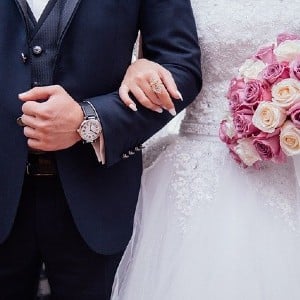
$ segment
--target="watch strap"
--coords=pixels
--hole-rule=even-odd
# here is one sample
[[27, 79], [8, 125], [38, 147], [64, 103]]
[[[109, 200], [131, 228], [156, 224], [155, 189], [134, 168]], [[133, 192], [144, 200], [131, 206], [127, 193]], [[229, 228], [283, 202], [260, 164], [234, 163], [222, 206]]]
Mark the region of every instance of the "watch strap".
[[95, 119], [99, 120], [98, 115], [95, 109], [92, 104], [88, 101], [84, 101], [80, 103], [79, 103], [83, 112], [85, 120], [86, 119]]

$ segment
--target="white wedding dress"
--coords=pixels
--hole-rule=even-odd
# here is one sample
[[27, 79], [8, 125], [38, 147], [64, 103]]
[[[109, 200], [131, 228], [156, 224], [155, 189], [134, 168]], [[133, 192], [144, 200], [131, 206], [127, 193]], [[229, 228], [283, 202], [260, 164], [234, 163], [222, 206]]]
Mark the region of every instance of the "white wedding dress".
[[218, 138], [218, 125], [227, 107], [225, 96], [230, 80], [237, 72], [238, 67], [261, 45], [275, 41], [277, 34], [284, 32], [300, 34], [300, 0], [194, 0], [192, 4], [197, 24], [200, 45], [202, 49], [203, 89], [196, 101], [188, 108], [178, 136], [162, 138], [157, 145], [152, 145], [150, 153], [146, 153], [146, 163], [156, 155], [156, 151], [161, 151], [153, 163], [144, 171], [135, 220], [134, 232], [116, 275], [112, 296], [113, 300], [295, 300], [300, 300], [300, 207], [297, 183], [293, 161], [281, 165], [267, 164], [260, 170], [240, 168], [229, 156], [227, 149]]

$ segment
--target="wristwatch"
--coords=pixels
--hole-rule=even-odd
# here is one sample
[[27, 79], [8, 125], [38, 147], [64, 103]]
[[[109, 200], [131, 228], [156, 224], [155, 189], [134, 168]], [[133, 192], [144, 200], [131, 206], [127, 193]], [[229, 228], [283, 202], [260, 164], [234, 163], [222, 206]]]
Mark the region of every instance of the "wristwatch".
[[79, 103], [83, 112], [84, 116], [84, 119], [77, 131], [84, 143], [92, 143], [96, 141], [99, 137], [102, 131], [102, 127], [97, 113], [95, 109], [92, 104], [88, 101], [84, 101], [80, 103]]

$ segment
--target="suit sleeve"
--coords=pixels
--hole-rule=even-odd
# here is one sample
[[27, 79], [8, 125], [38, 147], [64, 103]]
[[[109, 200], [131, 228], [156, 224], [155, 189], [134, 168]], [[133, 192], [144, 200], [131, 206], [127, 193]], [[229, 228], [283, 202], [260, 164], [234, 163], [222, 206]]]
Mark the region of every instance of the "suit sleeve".
[[[140, 14], [140, 29], [142, 36], [143, 56], [148, 59], [159, 63], [171, 72], [179, 90], [182, 93], [184, 101], [175, 101], [176, 112], [179, 112], [192, 102], [199, 92], [202, 85], [200, 63], [200, 52], [194, 18], [189, 0], [143, 0], [141, 5]], [[141, 144], [170, 121], [171, 115], [166, 111], [160, 114], [151, 111], [137, 104], [138, 111], [134, 112], [127, 108], [119, 98], [118, 91], [110, 94], [95, 97], [88, 100], [93, 104], [97, 111], [101, 120], [105, 144], [105, 154], [106, 166], [111, 166], [122, 159], [123, 154], [134, 151], [135, 147]]]

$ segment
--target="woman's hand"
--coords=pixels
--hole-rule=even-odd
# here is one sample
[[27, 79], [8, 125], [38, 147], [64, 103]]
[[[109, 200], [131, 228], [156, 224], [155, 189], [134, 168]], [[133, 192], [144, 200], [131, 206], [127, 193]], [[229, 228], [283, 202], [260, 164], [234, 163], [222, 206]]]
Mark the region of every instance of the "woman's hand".
[[170, 112], [174, 117], [176, 114], [174, 104], [172, 99], [182, 100], [182, 96], [178, 90], [171, 73], [159, 64], [145, 59], [139, 59], [131, 64], [128, 68], [119, 90], [119, 94], [123, 102], [130, 108], [135, 111], [137, 110], [136, 105], [129, 95], [131, 92], [138, 102], [145, 107], [162, 114], [164, 108]]

